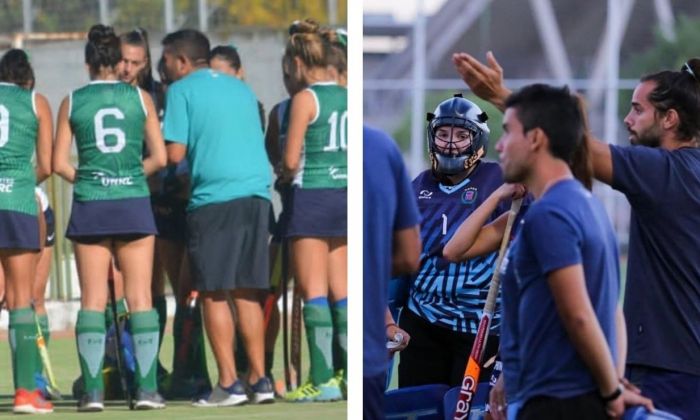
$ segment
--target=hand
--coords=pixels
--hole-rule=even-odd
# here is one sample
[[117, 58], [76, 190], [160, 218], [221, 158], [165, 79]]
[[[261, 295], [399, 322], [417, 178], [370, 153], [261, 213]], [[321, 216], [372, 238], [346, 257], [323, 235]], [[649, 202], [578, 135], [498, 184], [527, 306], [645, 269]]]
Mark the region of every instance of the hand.
[[609, 417], [613, 419], [619, 419], [623, 416], [625, 408], [625, 401], [622, 399], [622, 394], [615, 399], [606, 403], [606, 412]]
[[389, 349], [390, 354], [403, 350], [407, 347], [411, 337], [407, 332], [395, 324], [389, 324], [386, 328], [386, 334], [387, 340], [393, 341], [397, 334], [401, 334], [402, 338], [400, 342], [396, 347]]
[[623, 384], [625, 387], [623, 391], [622, 398], [625, 407], [637, 406], [640, 405], [645, 407], [648, 412], [653, 412], [654, 410], [653, 402], [648, 398], [642, 396], [640, 390], [635, 386], [630, 384], [633, 389], [628, 388], [627, 385], [623, 380]]
[[501, 374], [496, 383], [489, 393], [489, 410], [492, 420], [506, 420], [506, 411], [507, 405], [505, 397], [505, 392], [503, 374]]
[[499, 201], [502, 201], [512, 199], [516, 199], [524, 197], [527, 193], [526, 187], [522, 184], [517, 184], [505, 183], [497, 189], [496, 194], [498, 193]]
[[454, 53], [452, 59], [457, 71], [465, 82], [474, 93], [481, 98], [493, 104], [503, 112], [505, 101], [511, 92], [504, 86], [503, 79], [503, 70], [495, 58], [492, 52], [488, 51], [487, 56], [488, 66], [483, 64], [467, 53]]

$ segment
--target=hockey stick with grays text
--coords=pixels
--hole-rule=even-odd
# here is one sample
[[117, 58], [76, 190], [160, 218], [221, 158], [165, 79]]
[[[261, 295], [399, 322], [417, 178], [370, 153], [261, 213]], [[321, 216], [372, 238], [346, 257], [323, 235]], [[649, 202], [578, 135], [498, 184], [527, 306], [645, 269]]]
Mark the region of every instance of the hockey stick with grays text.
[[482, 316], [464, 374], [453, 418], [455, 420], [468, 420], [472, 404], [472, 399], [476, 393], [481, 369], [481, 363], [489, 332], [494, 312], [500, 284], [500, 269], [509, 240], [513, 224], [522, 202], [522, 197], [512, 202], [494, 270]]

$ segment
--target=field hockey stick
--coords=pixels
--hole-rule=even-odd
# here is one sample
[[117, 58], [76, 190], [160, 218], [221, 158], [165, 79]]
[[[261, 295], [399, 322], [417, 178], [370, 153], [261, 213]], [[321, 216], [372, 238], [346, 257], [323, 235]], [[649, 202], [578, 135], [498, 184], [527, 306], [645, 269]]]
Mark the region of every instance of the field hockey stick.
[[301, 329], [302, 319], [301, 294], [295, 277], [294, 283], [295, 285], [292, 305], [291, 336], [291, 363], [294, 373], [294, 386], [296, 387], [300, 386], [301, 382], [300, 375], [301, 377]]
[[194, 349], [192, 334], [194, 330], [195, 322], [194, 317], [197, 315], [195, 310], [197, 306], [198, 294], [198, 290], [192, 290], [189, 294], [186, 303], [187, 309], [187, 313], [183, 321], [182, 330], [182, 335], [179, 347], [176, 351], [176, 359], [179, 365], [185, 366], [187, 362], [189, 355], [195, 352], [190, 352], [191, 349]]
[[512, 202], [495, 266], [483, 312], [464, 374], [453, 418], [455, 420], [464, 420], [468, 419], [472, 405], [472, 399], [475, 395], [480, 374], [483, 352], [486, 346], [487, 340], [499, 290], [500, 282], [500, 269], [505, 252], [509, 241], [513, 223], [522, 203], [522, 197]]
[[114, 321], [115, 333], [117, 343], [116, 356], [117, 368], [119, 372], [121, 385], [123, 391], [126, 398], [127, 405], [130, 410], [134, 409], [133, 403], [130, 391], [127, 385], [126, 373], [124, 363], [122, 352], [122, 341], [117, 308], [113, 268], [111, 260], [108, 273], [108, 287], [110, 296], [111, 306]]
[[289, 267], [288, 242], [286, 238], [282, 239], [280, 252], [282, 252], [282, 297], [283, 303], [282, 322], [283, 344], [283, 357], [285, 380], [286, 389], [288, 392], [292, 390], [291, 383], [291, 376], [289, 358], [289, 340], [288, 311], [288, 265]]
[[63, 398], [58, 388], [57, 383], [54, 375], [48, 351], [38, 318], [35, 315], [35, 322], [37, 329], [36, 343], [44, 369], [47, 375], [48, 382], [47, 387], [47, 391], [53, 399], [59, 400]]

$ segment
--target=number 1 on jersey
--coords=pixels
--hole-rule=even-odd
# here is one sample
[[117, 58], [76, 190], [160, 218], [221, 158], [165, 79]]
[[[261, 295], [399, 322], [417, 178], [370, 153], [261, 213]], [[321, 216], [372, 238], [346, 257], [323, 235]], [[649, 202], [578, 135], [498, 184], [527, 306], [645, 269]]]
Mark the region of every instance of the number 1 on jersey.
[[446, 214], [442, 214], [442, 234], [443, 236], [447, 234], [447, 216]]

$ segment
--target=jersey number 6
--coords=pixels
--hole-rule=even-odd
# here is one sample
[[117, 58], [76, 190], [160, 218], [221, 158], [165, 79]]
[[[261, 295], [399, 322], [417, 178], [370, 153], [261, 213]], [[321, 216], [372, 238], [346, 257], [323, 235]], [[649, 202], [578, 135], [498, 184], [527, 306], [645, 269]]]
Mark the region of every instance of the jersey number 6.
[[[117, 108], [113, 107], [101, 109], [97, 112], [94, 118], [95, 135], [97, 148], [103, 153], [119, 153], [124, 148], [126, 141], [124, 132], [119, 128], [114, 127], [110, 128], [104, 128], [104, 118], [107, 116], [111, 116], [119, 120], [123, 120], [125, 117], [123, 113]], [[107, 145], [106, 141], [106, 137], [110, 135], [116, 137], [116, 143], [112, 145]]]

